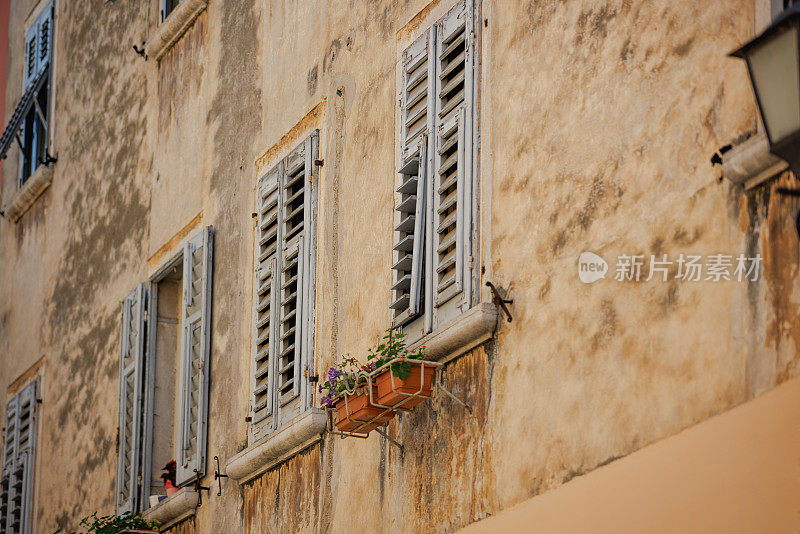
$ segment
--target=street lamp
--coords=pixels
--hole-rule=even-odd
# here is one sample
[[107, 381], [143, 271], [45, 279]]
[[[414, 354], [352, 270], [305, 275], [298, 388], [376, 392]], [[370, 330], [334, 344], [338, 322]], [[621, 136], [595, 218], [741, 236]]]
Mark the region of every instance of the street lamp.
[[770, 152], [787, 161], [795, 176], [800, 177], [800, 5], [793, 5], [785, 10], [758, 36], [729, 55], [746, 60], [750, 78], [769, 141]]

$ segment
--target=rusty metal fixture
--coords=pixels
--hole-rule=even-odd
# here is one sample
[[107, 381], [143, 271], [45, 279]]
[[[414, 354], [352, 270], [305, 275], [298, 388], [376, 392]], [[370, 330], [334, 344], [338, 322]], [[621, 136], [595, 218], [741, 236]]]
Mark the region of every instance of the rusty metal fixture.
[[513, 304], [513, 299], [507, 299], [502, 296], [499, 292], [497, 287], [491, 282], [487, 280], [486, 286], [490, 288], [493, 294], [492, 301], [497, 308], [502, 310], [506, 314], [508, 322], [512, 322], [512, 316], [509, 309], [508, 310], [507, 304]]
[[216, 463], [216, 469], [214, 475], [214, 479], [218, 481], [219, 488], [216, 496], [221, 496], [222, 492], [221, 481], [222, 478], [229, 478], [227, 474], [222, 474], [220, 471], [220, 466], [219, 457], [215, 455], [214, 459]]
[[141, 48], [137, 47], [135, 43], [132, 47], [136, 53], [142, 57], [146, 60], [148, 59], [145, 50], [145, 44], [143, 43]]
[[193, 489], [198, 495], [198, 502], [197, 506], [200, 507], [202, 504], [202, 490], [210, 491], [210, 487], [202, 486], [200, 476], [198, 470], [194, 468], [194, 472], [196, 477], [194, 481]]

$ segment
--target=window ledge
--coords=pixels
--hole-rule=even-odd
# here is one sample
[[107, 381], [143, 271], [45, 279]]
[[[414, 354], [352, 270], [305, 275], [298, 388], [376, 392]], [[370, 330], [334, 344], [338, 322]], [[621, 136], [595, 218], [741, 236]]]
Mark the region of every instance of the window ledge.
[[195, 514], [199, 501], [199, 493], [188, 487], [179, 490], [178, 492], [145, 511], [142, 515], [142, 518], [148, 521], [157, 521], [159, 524], [159, 531], [163, 531]]
[[788, 169], [788, 165], [785, 161], [770, 153], [768, 140], [765, 133], [762, 131], [735, 146], [723, 155], [723, 175], [734, 183], [741, 184], [747, 189], [752, 188], [772, 177]]
[[320, 440], [327, 424], [327, 418], [324, 410], [317, 408], [311, 408], [268, 436], [257, 441], [231, 458], [226, 463], [226, 474], [240, 483], [246, 482], [275, 466]]
[[30, 208], [43, 192], [50, 186], [53, 176], [53, 166], [40, 165], [38, 169], [28, 178], [23, 186], [19, 189], [6, 210], [6, 214], [10, 217], [13, 222], [17, 222]]
[[186, 31], [203, 10], [207, 8], [208, 0], [183, 0], [177, 6], [158, 27], [155, 32], [147, 41], [145, 47], [146, 56], [159, 60]]
[[415, 349], [424, 345], [426, 356], [434, 361], [448, 362], [484, 343], [492, 337], [497, 327], [498, 317], [498, 309], [491, 303], [481, 303], [458, 316], [441, 328], [410, 344], [410, 348]]

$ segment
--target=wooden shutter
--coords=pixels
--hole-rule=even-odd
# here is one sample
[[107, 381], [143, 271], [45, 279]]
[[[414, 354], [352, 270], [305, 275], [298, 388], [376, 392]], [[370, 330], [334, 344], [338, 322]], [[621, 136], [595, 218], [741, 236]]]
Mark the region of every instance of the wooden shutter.
[[401, 131], [401, 152], [400, 185], [397, 189], [395, 239], [394, 252], [392, 297], [393, 323], [400, 326], [421, 314], [424, 297], [422, 289], [424, 284], [425, 220], [428, 183], [428, 144], [433, 122], [430, 101], [434, 81], [431, 58], [432, 32], [427, 32], [407, 49], [403, 55], [402, 91], [400, 101]]
[[140, 456], [144, 366], [145, 317], [146, 309], [146, 293], [145, 284], [141, 283], [123, 302], [119, 376], [120, 381], [119, 404], [119, 442], [116, 484], [116, 509], [118, 514], [126, 512], [135, 512], [138, 504], [139, 478], [141, 467]]
[[180, 486], [204, 475], [206, 466], [207, 424], [210, 351], [213, 230], [208, 226], [185, 244], [183, 256], [183, 284], [181, 322], [182, 329], [180, 361], [178, 451], [176, 483]]
[[252, 439], [257, 440], [300, 413], [309, 406], [311, 396], [304, 369], [313, 369], [313, 332], [316, 241], [316, 203], [313, 191], [316, 169], [314, 163], [318, 149], [318, 133], [317, 131], [259, 180], [258, 187], [254, 293], [254, 335], [251, 409], [252, 415]]
[[[433, 294], [435, 313], [434, 327], [441, 325], [459, 313], [465, 305], [469, 305], [471, 276], [467, 262], [471, 249], [472, 207], [472, 129], [473, 106], [472, 9], [471, 2], [462, 2], [436, 26], [436, 108], [434, 168], [433, 185], [432, 258]], [[453, 300], [459, 294], [462, 298]]]
[[7, 404], [4, 446], [4, 456], [2, 477], [0, 483], [0, 533], [31, 534], [33, 526], [33, 504], [38, 412], [38, 379], [34, 379]]
[[275, 397], [275, 376], [276, 328], [278, 309], [278, 251], [280, 247], [280, 234], [281, 226], [280, 179], [282, 163], [260, 179], [257, 188], [257, 221], [255, 255], [253, 375], [252, 382], [251, 414], [252, 424], [259, 434], [272, 429]]
[[52, 51], [51, 52], [53, 29], [53, 7], [51, 3], [43, 11], [37, 20], [36, 27], [37, 25], [36, 72], [38, 76], [50, 63]]
[[24, 81], [24, 85], [26, 89], [31, 85], [36, 78], [38, 70], [37, 66], [38, 48], [38, 20], [33, 23], [26, 34], [25, 49]]

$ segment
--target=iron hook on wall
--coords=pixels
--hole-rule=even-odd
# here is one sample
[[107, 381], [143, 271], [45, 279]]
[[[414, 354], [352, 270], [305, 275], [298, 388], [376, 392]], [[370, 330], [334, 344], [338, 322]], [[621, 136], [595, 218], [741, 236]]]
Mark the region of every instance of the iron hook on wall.
[[214, 479], [218, 481], [218, 485], [219, 487], [218, 491], [217, 496], [221, 496], [222, 492], [221, 482], [221, 478], [229, 478], [228, 474], [222, 474], [220, 471], [220, 464], [218, 456], [213, 456], [216, 463], [216, 469], [214, 475]]
[[491, 282], [487, 281], [486, 286], [490, 288], [493, 294], [492, 300], [495, 306], [500, 309], [506, 314], [508, 322], [512, 322], [512, 317], [510, 311], [507, 306], [507, 304], [513, 304], [513, 299], [507, 299], [502, 296], [501, 295], [497, 287]]

